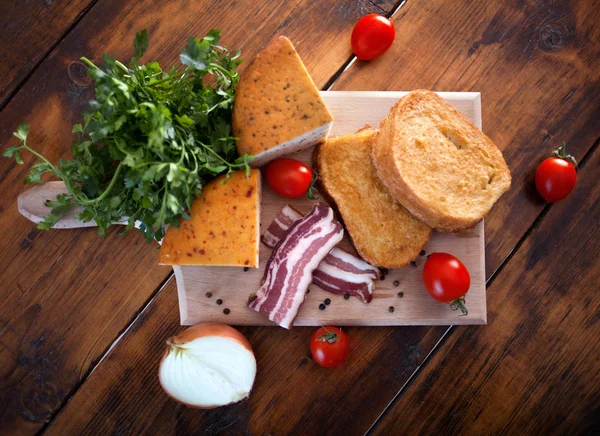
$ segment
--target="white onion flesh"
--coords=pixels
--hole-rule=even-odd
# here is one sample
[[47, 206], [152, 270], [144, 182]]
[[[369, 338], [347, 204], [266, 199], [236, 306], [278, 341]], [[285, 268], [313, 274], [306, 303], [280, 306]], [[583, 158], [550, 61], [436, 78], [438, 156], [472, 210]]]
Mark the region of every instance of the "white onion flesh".
[[168, 351], [161, 364], [159, 371], [159, 379], [162, 386], [169, 396], [180, 402], [192, 407], [209, 408], [230, 404], [247, 398], [252, 388], [256, 372], [256, 360], [248, 344], [244, 344], [228, 335], [200, 336], [185, 343], [171, 344]]

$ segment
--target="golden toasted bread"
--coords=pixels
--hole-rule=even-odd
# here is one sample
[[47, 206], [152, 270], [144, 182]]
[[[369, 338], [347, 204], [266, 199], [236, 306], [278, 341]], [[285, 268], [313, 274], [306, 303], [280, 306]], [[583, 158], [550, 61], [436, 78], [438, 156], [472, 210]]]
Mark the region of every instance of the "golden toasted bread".
[[500, 151], [493, 142], [457, 110], [432, 91], [417, 90], [410, 93], [399, 101], [381, 123], [378, 131], [373, 138], [372, 157], [378, 176], [388, 190], [398, 201], [423, 222], [439, 231], [452, 232], [472, 227], [486, 215], [496, 201], [511, 185], [510, 172]]
[[327, 195], [335, 202], [354, 245], [359, 254], [366, 260], [377, 267], [395, 268], [405, 266], [416, 257], [430, 237], [432, 230], [413, 216], [390, 195], [377, 177], [371, 161], [371, 146], [374, 130], [369, 126], [354, 134], [329, 139], [317, 149], [315, 159], [317, 170], [321, 177], [321, 185]]
[[288, 154], [311, 146], [325, 139], [329, 132], [333, 119], [310, 76], [289, 39], [283, 36], [273, 40], [256, 56], [251, 64], [243, 74], [237, 86], [232, 118], [232, 129], [234, 136], [238, 137], [237, 148], [239, 154], [255, 155], [250, 165], [259, 166], [283, 154]]

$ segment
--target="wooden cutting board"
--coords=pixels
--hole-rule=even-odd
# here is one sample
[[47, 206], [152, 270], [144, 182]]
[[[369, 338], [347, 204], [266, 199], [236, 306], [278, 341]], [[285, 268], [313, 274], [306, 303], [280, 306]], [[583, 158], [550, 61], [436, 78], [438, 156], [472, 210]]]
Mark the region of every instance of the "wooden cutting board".
[[[425, 248], [426, 253], [440, 251], [452, 253], [464, 262], [471, 275], [471, 288], [465, 299], [469, 314], [462, 317], [460, 311], [452, 311], [448, 305], [436, 302], [427, 294], [422, 281], [422, 271], [426, 256], [419, 256], [416, 260], [416, 265], [389, 271], [384, 280], [377, 282], [372, 302], [366, 305], [355, 298], [345, 300], [342, 296], [328, 293], [312, 285], [295, 321], [295, 326], [342, 325], [419, 325], [486, 324], [484, 240], [483, 222], [470, 231], [457, 234], [443, 234], [435, 232]], [[247, 298], [257, 290], [271, 251], [261, 243], [260, 252], [260, 268], [246, 271], [235, 267], [174, 267], [178, 287], [181, 323], [187, 325], [203, 322], [221, 322], [234, 325], [274, 325], [271, 321], [246, 307]], [[376, 127], [387, 114], [392, 105], [406, 93], [402, 92], [329, 92], [321, 93], [335, 120], [331, 132], [332, 136], [354, 133], [366, 124]], [[263, 179], [263, 197], [261, 207], [261, 233], [265, 230], [284, 205], [289, 203], [303, 213], [309, 212], [315, 202], [307, 199], [295, 200], [285, 199], [275, 195]], [[480, 93], [439, 93], [450, 102], [481, 129]], [[312, 149], [292, 156], [310, 165], [312, 157]], [[328, 297], [332, 302], [321, 311], [319, 306]], [[346, 239], [342, 247], [354, 251]]]
[[[425, 249], [426, 253], [441, 251], [454, 254], [467, 266], [471, 277], [471, 287], [466, 297], [469, 314], [463, 317], [460, 312], [451, 310], [448, 304], [438, 303], [427, 294], [422, 281], [422, 270], [427, 256], [418, 256], [414, 265], [389, 271], [384, 280], [377, 281], [372, 302], [366, 305], [354, 297], [346, 300], [340, 295], [328, 293], [312, 285], [295, 321], [294, 326], [343, 325], [424, 325], [486, 324], [486, 312], [484, 238], [484, 229], [482, 221], [471, 230], [457, 234], [434, 233]], [[233, 325], [274, 325], [271, 321], [246, 307], [249, 295], [256, 292], [271, 250], [260, 244], [260, 268], [246, 270], [233, 267], [174, 267], [178, 291], [181, 325], [190, 325], [202, 322], [221, 322]], [[376, 127], [388, 113], [391, 107], [405, 92], [327, 92], [321, 93], [335, 119], [331, 132], [332, 136], [354, 133], [366, 124]], [[51, 182], [27, 191], [19, 197], [19, 212], [36, 223], [48, 212], [43, 202], [66, 190], [62, 182]], [[261, 232], [266, 229], [284, 205], [289, 203], [303, 213], [307, 213], [315, 203], [308, 199], [288, 200], [274, 194], [263, 179], [263, 195], [261, 207]], [[480, 93], [439, 93], [477, 126], [481, 128]], [[74, 219], [74, 210], [53, 227], [57, 228], [91, 227], [94, 223], [83, 223]], [[291, 156], [310, 165], [313, 149]], [[350, 251], [355, 251], [346, 238], [340, 246]], [[323, 311], [318, 307], [327, 298], [332, 301]]]

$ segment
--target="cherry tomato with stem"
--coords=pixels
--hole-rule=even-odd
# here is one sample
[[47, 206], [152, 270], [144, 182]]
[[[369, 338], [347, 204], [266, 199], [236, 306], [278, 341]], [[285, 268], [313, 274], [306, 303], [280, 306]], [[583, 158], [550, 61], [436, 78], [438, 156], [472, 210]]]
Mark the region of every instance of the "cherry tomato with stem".
[[312, 357], [320, 365], [324, 367], [334, 367], [343, 363], [346, 359], [349, 353], [349, 341], [344, 331], [339, 327], [326, 326], [318, 329], [312, 337], [310, 345]]
[[313, 172], [303, 163], [293, 159], [287, 158], [278, 158], [267, 165], [265, 172], [265, 178], [270, 187], [278, 194], [284, 197], [293, 199], [301, 197], [307, 193], [313, 181]]
[[554, 156], [546, 159], [538, 166], [535, 176], [535, 181], [536, 189], [546, 202], [554, 202], [562, 199], [569, 195], [574, 188], [577, 177], [576, 167], [577, 163], [573, 156], [566, 154], [566, 145], [564, 142], [561, 147], [553, 151]]
[[368, 14], [360, 19], [356, 24], [353, 29], [351, 37], [351, 44], [354, 53], [359, 60], [371, 60], [380, 56], [390, 48], [395, 38], [395, 29], [393, 23], [387, 18], [381, 15], [375, 14]]
[[464, 303], [464, 297], [470, 287], [470, 276], [468, 270], [460, 260], [451, 254], [438, 252], [429, 255], [425, 264], [423, 272], [423, 278], [427, 291], [435, 300], [446, 303], [450, 303], [453, 310], [460, 309], [464, 315], [469, 314]]

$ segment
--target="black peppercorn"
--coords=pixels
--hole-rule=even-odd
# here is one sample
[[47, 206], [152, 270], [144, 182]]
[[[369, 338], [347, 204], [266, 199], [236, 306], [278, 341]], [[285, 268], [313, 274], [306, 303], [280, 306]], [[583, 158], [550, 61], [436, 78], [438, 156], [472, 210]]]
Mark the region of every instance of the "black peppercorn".
[[390, 313], [393, 313], [394, 311], [394, 307], [392, 306], [390, 306], [388, 310], [389, 310]]
[[319, 306], [319, 310], [325, 310], [326, 306], [324, 304], [320, 304]]
[[420, 256], [424, 256], [426, 253], [426, 251], [425, 250], [421, 250], [419, 254]]
[[324, 301], [325, 305], [330, 305], [331, 301], [329, 298], [326, 298]]
[[230, 313], [230, 309], [229, 308], [225, 308], [223, 311], [223, 313], [227, 315], [228, 314]]
[[417, 265], [416, 261], [412, 260], [414, 261], [410, 261], [412, 262], [410, 263], [412, 267], [416, 268], [417, 266]]
[[396, 287], [398, 287], [400, 283], [397, 279], [396, 281], [393, 282], [393, 286]]
[[380, 280], [383, 280], [381, 281], [385, 280], [385, 275], [381, 275], [380, 278]]
[[244, 267], [243, 271], [246, 272], [249, 270], [249, 267]]
[[208, 292], [205, 294], [207, 298], [211, 298], [212, 297], [212, 293], [210, 292]]
[[223, 300], [221, 299], [217, 299], [216, 302], [219, 306], [220, 305], [223, 303]]
[[402, 298], [404, 294], [402, 293], [404, 292], [398, 292], [397, 296], [400, 298]]
[[344, 294], [344, 299], [347, 300], [351, 297], [350, 296], [349, 294]]

